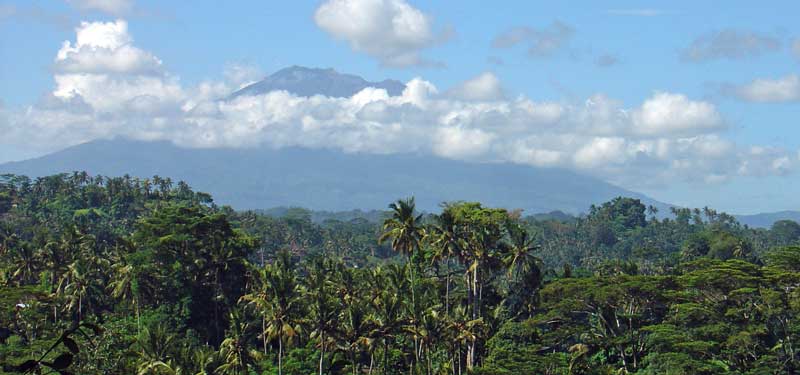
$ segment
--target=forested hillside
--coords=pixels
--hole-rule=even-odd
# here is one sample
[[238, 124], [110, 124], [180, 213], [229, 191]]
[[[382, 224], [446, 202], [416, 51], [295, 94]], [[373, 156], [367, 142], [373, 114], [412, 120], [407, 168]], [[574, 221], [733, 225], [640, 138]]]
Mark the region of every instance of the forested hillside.
[[800, 224], [781, 220], [768, 229], [754, 229], [739, 224], [733, 216], [710, 209], [673, 209], [668, 218], [635, 199], [619, 198], [590, 208], [585, 216], [550, 215], [526, 217], [513, 207], [495, 208], [476, 202], [450, 202], [435, 214], [419, 214], [412, 197], [390, 202], [383, 221], [345, 220], [300, 209], [288, 209], [277, 216], [216, 206], [210, 195], [193, 191], [187, 184], [164, 178], [111, 178], [75, 173], [34, 179], [11, 175], [0, 176], [0, 364], [5, 373], [131, 374], [783, 374], [800, 372], [797, 348], [800, 343]]

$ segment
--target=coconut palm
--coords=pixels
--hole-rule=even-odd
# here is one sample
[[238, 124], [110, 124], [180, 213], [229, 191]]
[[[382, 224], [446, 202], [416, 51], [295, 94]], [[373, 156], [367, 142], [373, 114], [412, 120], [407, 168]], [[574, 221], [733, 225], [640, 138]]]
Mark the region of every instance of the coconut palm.
[[217, 374], [236, 375], [247, 374], [249, 370], [255, 362], [255, 357], [258, 353], [252, 353], [247, 349], [248, 333], [250, 329], [250, 325], [242, 319], [240, 312], [235, 310], [230, 313], [230, 324], [227, 336], [220, 345], [219, 356], [223, 363], [215, 369]]
[[424, 235], [424, 230], [421, 225], [422, 215], [414, 216], [415, 212], [415, 199], [413, 197], [403, 200], [399, 200], [389, 205], [389, 207], [392, 211], [391, 217], [386, 219], [383, 224], [383, 232], [379, 239], [379, 243], [383, 243], [390, 239], [392, 249], [411, 258], [420, 247], [420, 242]]
[[[533, 253], [541, 248], [534, 243], [534, 239], [519, 223], [511, 222], [506, 225], [508, 234], [511, 242], [505, 245], [505, 254], [502, 259], [503, 263], [507, 268], [509, 278], [518, 278], [520, 274], [527, 275], [533, 273], [540, 276], [543, 265], [542, 260], [537, 257]], [[528, 287], [539, 287], [537, 285]]]
[[284, 350], [284, 346], [291, 344], [302, 331], [303, 314], [301, 305], [302, 299], [302, 287], [298, 282], [291, 255], [283, 250], [273, 264], [267, 266], [268, 270], [265, 274], [265, 291], [269, 298], [268, 308], [266, 317], [265, 334], [268, 340], [277, 340], [279, 349], [278, 354], [278, 374], [282, 375], [282, 362]]
[[[466, 363], [466, 370], [471, 371], [474, 364], [475, 356], [475, 343], [485, 330], [485, 325], [482, 318], [474, 319], [470, 318], [464, 306], [458, 306], [453, 309], [453, 313], [446, 325], [446, 332], [453, 345], [453, 361], [457, 370], [459, 375], [462, 374], [462, 363]], [[465, 355], [463, 362], [462, 360], [462, 353]]]
[[175, 365], [172, 353], [177, 337], [166, 330], [166, 326], [159, 324], [151, 326], [144, 328], [137, 337], [135, 344], [135, 351], [138, 355], [140, 359], [138, 370], [138, 375], [153, 374], [178, 374], [181, 370]]
[[40, 266], [39, 262], [36, 256], [36, 252], [31, 245], [27, 243], [24, 243], [19, 246], [14, 247], [10, 252], [10, 267], [11, 265], [10, 279], [15, 280], [20, 284], [24, 285], [33, 283], [35, 280], [39, 270]]
[[139, 282], [137, 273], [134, 266], [122, 261], [113, 266], [114, 271], [112, 275], [112, 279], [107, 288], [113, 298], [127, 302], [134, 307], [137, 323], [137, 335], [141, 330], [140, 306], [139, 289]]
[[66, 299], [66, 309], [77, 314], [77, 320], [81, 321], [83, 317], [83, 311], [86, 309], [92, 309], [98, 304], [99, 300], [104, 294], [102, 284], [95, 259], [89, 255], [85, 257], [80, 257], [68, 266], [66, 271], [62, 277], [57, 290], [57, 294]]
[[441, 214], [435, 216], [436, 224], [432, 228], [427, 238], [430, 243], [430, 247], [432, 251], [431, 262], [437, 265], [437, 262], [444, 261], [446, 265], [445, 284], [445, 314], [449, 314], [450, 296], [451, 289], [450, 285], [451, 271], [451, 260], [460, 256], [466, 245], [464, 240], [459, 237], [457, 224], [454, 215], [449, 210], [444, 210]]
[[388, 272], [378, 268], [375, 272], [379, 274], [380, 282], [375, 284], [379, 289], [376, 298], [372, 299], [371, 303], [373, 314], [373, 321], [374, 325], [372, 335], [375, 339], [381, 343], [383, 347], [383, 359], [382, 361], [383, 373], [388, 373], [389, 369], [388, 357], [390, 346], [401, 333], [406, 323], [405, 317], [403, 313], [404, 301], [402, 292], [407, 290], [407, 279], [405, 276], [404, 268], [397, 265], [391, 265]]
[[310, 320], [312, 326], [311, 337], [317, 339], [320, 352], [318, 369], [319, 375], [323, 375], [323, 367], [325, 359], [326, 350], [335, 330], [336, 323], [340, 308], [333, 297], [333, 287], [331, 278], [331, 274], [341, 265], [334, 262], [329, 259], [318, 258], [311, 261], [306, 278], [304, 283], [307, 296], [309, 310]]
[[337, 345], [340, 350], [346, 354], [351, 364], [351, 370], [354, 375], [360, 372], [361, 364], [360, 355], [365, 349], [369, 349], [374, 343], [374, 339], [370, 335], [374, 326], [374, 322], [370, 316], [366, 305], [361, 300], [351, 300], [351, 302], [346, 304], [339, 319], [339, 328], [337, 331]]

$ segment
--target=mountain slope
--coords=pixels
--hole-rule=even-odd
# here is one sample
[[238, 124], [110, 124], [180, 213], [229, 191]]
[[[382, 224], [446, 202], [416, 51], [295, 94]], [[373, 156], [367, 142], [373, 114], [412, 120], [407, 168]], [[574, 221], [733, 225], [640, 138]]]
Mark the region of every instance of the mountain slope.
[[735, 215], [738, 221], [751, 227], [764, 228], [770, 228], [775, 221], [786, 220], [792, 220], [800, 223], [800, 211], [781, 211], [779, 212], [754, 214], [750, 215]]
[[413, 154], [384, 155], [348, 154], [335, 151], [297, 148], [273, 149], [265, 148], [243, 149], [183, 149], [166, 142], [146, 142], [117, 139], [95, 141], [66, 149], [40, 158], [0, 165], [0, 172], [40, 176], [83, 169], [93, 174], [116, 176], [127, 174], [140, 177], [162, 176], [185, 181], [196, 189], [213, 194], [217, 202], [241, 209], [269, 208], [279, 206], [299, 206], [317, 210], [384, 209], [389, 202], [414, 194], [421, 209], [435, 212], [442, 201], [475, 200], [491, 206], [525, 209], [529, 214], [557, 210], [573, 213], [585, 212], [591, 204], [601, 203], [617, 196], [635, 197], [666, 210], [667, 205], [596, 179], [560, 169], [542, 169], [510, 164], [478, 164]]
[[277, 90], [284, 90], [299, 96], [306, 96], [321, 95], [333, 97], [349, 97], [368, 87], [386, 89], [389, 94], [393, 96], [400, 95], [405, 88], [403, 83], [393, 80], [386, 80], [379, 82], [369, 82], [358, 76], [339, 73], [332, 69], [322, 69], [293, 66], [278, 71], [262, 80], [247, 86], [231, 94], [229, 99], [244, 95], [258, 95]]

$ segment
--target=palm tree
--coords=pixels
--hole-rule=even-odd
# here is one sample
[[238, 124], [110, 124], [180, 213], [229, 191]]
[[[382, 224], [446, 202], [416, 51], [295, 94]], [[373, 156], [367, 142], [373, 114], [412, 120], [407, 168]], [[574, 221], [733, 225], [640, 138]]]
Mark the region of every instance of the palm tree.
[[419, 341], [419, 356], [425, 360], [427, 372], [428, 375], [432, 375], [432, 350], [441, 338], [445, 328], [445, 322], [440, 314], [440, 305], [436, 305], [427, 309], [421, 314], [421, 318], [418, 324], [408, 327], [411, 332]]
[[92, 308], [97, 304], [98, 300], [103, 294], [102, 282], [99, 277], [94, 259], [86, 259], [80, 257], [69, 265], [58, 286], [57, 293], [65, 298], [67, 302], [66, 307], [69, 311], [77, 312], [77, 321], [81, 321], [83, 317], [83, 310], [87, 307]]
[[[448, 320], [446, 327], [447, 334], [453, 345], [453, 356], [454, 368], [457, 368], [459, 375], [462, 375], [462, 362], [466, 364], [467, 371], [471, 371], [474, 363], [475, 355], [475, 344], [485, 329], [485, 325], [482, 318], [474, 319], [470, 319], [465, 306], [458, 306], [453, 309], [453, 314]], [[462, 349], [466, 347], [466, 351], [464, 361], [462, 361]]]
[[28, 243], [24, 243], [12, 249], [10, 253], [11, 262], [11, 273], [10, 278], [13, 280], [17, 280], [21, 284], [31, 284], [35, 279], [39, 269], [39, 263], [34, 250], [32, 246]]
[[254, 356], [247, 348], [247, 332], [250, 327], [248, 323], [243, 320], [238, 311], [235, 310], [230, 313], [230, 327], [227, 336], [220, 345], [219, 355], [223, 363], [216, 369], [216, 373], [230, 375], [237, 375], [246, 374], [255, 361]]
[[318, 258], [311, 261], [311, 265], [306, 276], [304, 285], [306, 289], [311, 323], [313, 327], [311, 334], [311, 338], [317, 338], [319, 343], [320, 354], [318, 367], [319, 375], [323, 375], [323, 366], [327, 347], [332, 335], [335, 330], [335, 326], [339, 312], [339, 306], [332, 297], [333, 293], [333, 288], [330, 276], [340, 264], [336, 264], [331, 260], [323, 258]]
[[394, 251], [406, 255], [410, 265], [411, 287], [411, 300], [412, 305], [416, 305], [416, 284], [415, 269], [417, 264], [414, 260], [419, 259], [418, 255], [421, 243], [425, 233], [424, 228], [421, 226], [422, 214], [415, 216], [415, 201], [413, 196], [404, 200], [402, 199], [389, 205], [389, 207], [392, 211], [392, 215], [384, 221], [383, 228], [384, 232], [379, 238], [379, 243], [383, 243], [391, 238], [391, 245]]
[[339, 349], [346, 353], [351, 363], [351, 368], [353, 375], [356, 375], [360, 370], [360, 363], [359, 356], [363, 349], [367, 349], [373, 345], [373, 339], [369, 336], [374, 325], [365, 305], [361, 300], [352, 299], [346, 305], [339, 319], [339, 328], [337, 333], [338, 345]]
[[168, 332], [165, 326], [160, 324], [144, 328], [136, 338], [136, 347], [141, 360], [138, 367], [138, 375], [153, 374], [177, 374], [179, 371], [174, 364], [171, 352], [174, 346], [176, 340], [176, 336]]
[[135, 311], [137, 322], [137, 335], [141, 330], [140, 308], [138, 292], [138, 282], [135, 268], [130, 264], [122, 262], [114, 265], [114, 270], [112, 279], [107, 288], [111, 293], [111, 297], [125, 301], [133, 305]]
[[373, 321], [374, 325], [372, 335], [376, 340], [381, 342], [383, 346], [383, 373], [388, 373], [389, 369], [388, 357], [390, 345], [401, 332], [406, 322], [403, 312], [404, 299], [402, 298], [403, 294], [407, 289], [407, 279], [405, 276], [405, 267], [400, 267], [396, 264], [390, 266], [389, 272], [384, 271], [379, 267], [373, 272], [377, 275], [373, 278], [380, 280], [375, 283], [375, 288], [379, 288], [377, 295], [371, 302], [374, 317]]
[[424, 235], [424, 230], [421, 224], [422, 215], [414, 216], [415, 210], [415, 199], [412, 197], [407, 199], [398, 201], [389, 205], [389, 207], [392, 211], [391, 217], [386, 219], [383, 224], [384, 233], [379, 238], [379, 243], [383, 243], [391, 238], [391, 246], [397, 252], [405, 255], [410, 258], [415, 255], [420, 246], [420, 242]]
[[[507, 267], [509, 278], [518, 278], [520, 274], [527, 275], [533, 273], [541, 276], [542, 260], [532, 254], [541, 248], [534, 243], [534, 238], [518, 223], [511, 222], [506, 225], [508, 234], [511, 241], [506, 247], [506, 252], [502, 259], [503, 263]], [[534, 288], [539, 286], [528, 286]]]
[[282, 375], [282, 360], [285, 344], [290, 344], [302, 330], [302, 308], [301, 310], [302, 286], [298, 283], [296, 273], [289, 253], [284, 251], [279, 253], [275, 262], [267, 267], [264, 277], [264, 294], [269, 297], [266, 314], [265, 329], [264, 333], [268, 340], [277, 340], [279, 348], [278, 355], [278, 375]]
[[63, 247], [63, 243], [60, 241], [58, 242], [48, 242], [40, 249], [36, 255], [42, 267], [49, 275], [49, 285], [51, 293], [54, 291], [61, 276], [65, 270], [68, 263], [68, 256], [74, 254], [71, 250]]
[[449, 314], [450, 293], [451, 261], [453, 258], [459, 256], [465, 247], [464, 241], [459, 237], [457, 224], [454, 215], [449, 210], [444, 210], [441, 214], [435, 216], [436, 223], [432, 228], [429, 238], [431, 245], [432, 252], [431, 261], [434, 262], [445, 261], [447, 266], [445, 278], [446, 287], [445, 296], [445, 315]]
[[1, 221], [0, 224], [0, 256], [4, 256], [8, 252], [12, 245], [16, 243], [18, 239], [18, 236], [15, 229], [11, 225], [5, 221]]
[[253, 278], [250, 292], [244, 295], [240, 298], [240, 302], [246, 302], [247, 306], [251, 306], [261, 315], [262, 321], [261, 336], [264, 355], [267, 354], [267, 348], [268, 342], [266, 332], [266, 320], [271, 300], [269, 286], [265, 283], [268, 277], [267, 273], [269, 270], [265, 265], [261, 267], [252, 267], [250, 273]]

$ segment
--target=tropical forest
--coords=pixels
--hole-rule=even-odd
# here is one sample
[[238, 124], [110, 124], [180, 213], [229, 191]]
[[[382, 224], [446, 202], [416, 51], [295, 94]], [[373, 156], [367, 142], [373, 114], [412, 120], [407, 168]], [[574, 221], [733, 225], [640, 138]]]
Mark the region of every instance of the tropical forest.
[[166, 178], [103, 177], [78, 172], [33, 179], [13, 174], [0, 177], [0, 363], [5, 374], [410, 374], [791, 374], [800, 370], [800, 225], [793, 221], [777, 221], [769, 228], [750, 228], [729, 215], [712, 209], [673, 209], [666, 214], [633, 198], [619, 198], [588, 208], [586, 215], [537, 215], [470, 202], [444, 202], [436, 214], [417, 210], [414, 197], [400, 197], [372, 215], [319, 214], [299, 208], [286, 208], [278, 215], [263, 211], [238, 211], [214, 203], [213, 197]]

